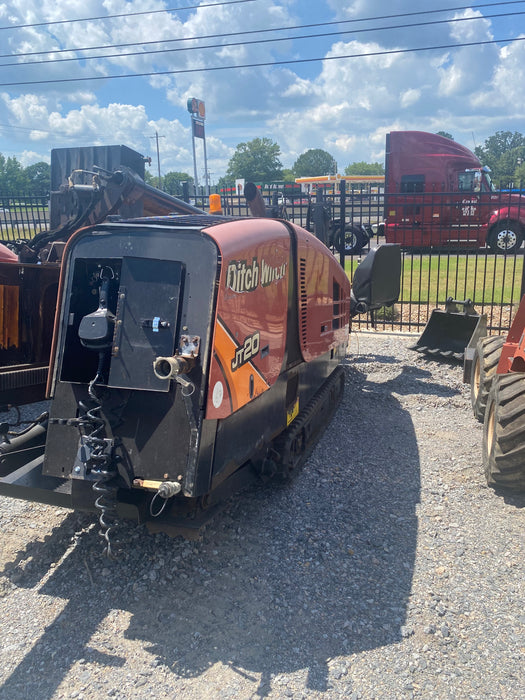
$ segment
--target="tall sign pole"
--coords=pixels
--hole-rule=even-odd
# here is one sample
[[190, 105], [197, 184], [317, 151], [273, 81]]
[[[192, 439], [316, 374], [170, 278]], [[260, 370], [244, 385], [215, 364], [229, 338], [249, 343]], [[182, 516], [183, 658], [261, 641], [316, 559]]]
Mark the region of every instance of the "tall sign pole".
[[204, 124], [205, 116], [205, 103], [195, 98], [189, 98], [187, 102], [187, 109], [191, 116], [192, 128], [192, 142], [193, 152], [194, 174], [196, 193], [197, 195], [198, 182], [195, 143], [195, 138], [200, 138], [203, 140], [205, 180], [206, 194], [209, 194], [209, 182], [207, 164], [207, 160], [205, 134]]
[[197, 168], [196, 159], [195, 138], [195, 134], [193, 122], [193, 117], [192, 119], [192, 145], [193, 155], [194, 173], [194, 177], [195, 197], [198, 193], [198, 181]]
[[150, 138], [155, 138], [156, 140], [157, 161], [158, 167], [158, 189], [162, 190], [161, 172], [160, 167], [160, 159], [159, 142], [159, 138], [164, 138], [164, 136], [159, 136], [158, 132], [156, 131], [154, 136], [150, 136]]

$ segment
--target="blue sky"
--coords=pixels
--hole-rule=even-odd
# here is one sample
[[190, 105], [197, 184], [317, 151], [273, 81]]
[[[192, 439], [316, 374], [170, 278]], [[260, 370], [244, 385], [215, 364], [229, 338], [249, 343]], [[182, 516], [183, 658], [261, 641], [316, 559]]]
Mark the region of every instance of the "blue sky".
[[[341, 173], [350, 162], [383, 160], [385, 133], [394, 129], [445, 130], [471, 149], [498, 130], [525, 131], [525, 18], [525, 2], [487, 3], [443, 0], [416, 4], [407, 0], [246, 0], [224, 3], [219, 0], [104, 0], [63, 0], [12, 0], [0, 4], [0, 153], [17, 157], [24, 165], [49, 158], [52, 147], [122, 143], [154, 158], [152, 172], [156, 175], [155, 131], [159, 134], [161, 169], [193, 172], [190, 118], [185, 106], [189, 96], [205, 101], [208, 166], [213, 183], [222, 175], [237, 144], [258, 137], [268, 137], [280, 144], [283, 167], [291, 167], [299, 155], [310, 148], [324, 148], [335, 157]], [[197, 174], [201, 180], [204, 165], [199, 141]], [[430, 46], [444, 47], [428, 51], [405, 51]], [[307, 59], [315, 61], [284, 64], [278, 62]], [[64, 81], [25, 85], [26, 81]], [[303, 24], [331, 25], [292, 29]], [[100, 18], [75, 22], [64, 21], [82, 18]], [[222, 70], [209, 70], [223, 66], [238, 66]], [[138, 78], [137, 73], [157, 74]]]

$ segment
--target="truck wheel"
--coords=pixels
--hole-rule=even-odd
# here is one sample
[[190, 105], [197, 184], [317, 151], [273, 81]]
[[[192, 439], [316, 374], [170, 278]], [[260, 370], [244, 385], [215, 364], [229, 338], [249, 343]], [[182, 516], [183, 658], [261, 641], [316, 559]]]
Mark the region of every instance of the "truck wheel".
[[368, 238], [362, 230], [356, 226], [350, 225], [345, 228], [345, 254], [357, 254], [361, 252], [363, 248], [368, 242]]
[[492, 228], [488, 238], [488, 246], [496, 253], [503, 253], [507, 254], [512, 253], [519, 249], [523, 241], [523, 236], [520, 224], [513, 221], [505, 221], [498, 224]]
[[478, 341], [472, 363], [470, 380], [471, 398], [471, 403], [474, 415], [478, 421], [483, 422], [489, 393], [491, 386], [499, 361], [505, 340], [505, 336], [492, 336], [483, 338]]
[[512, 373], [504, 375], [495, 375], [487, 402], [483, 433], [483, 463], [488, 486], [515, 491], [525, 491], [525, 375], [520, 373]]

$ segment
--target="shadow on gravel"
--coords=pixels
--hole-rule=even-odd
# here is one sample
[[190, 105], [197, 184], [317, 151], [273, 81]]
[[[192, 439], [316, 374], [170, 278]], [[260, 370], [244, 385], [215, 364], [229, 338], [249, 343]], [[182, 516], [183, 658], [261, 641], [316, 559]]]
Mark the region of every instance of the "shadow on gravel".
[[[75, 545], [71, 537], [87, 523], [82, 517], [70, 514], [45, 542], [32, 545], [17, 557], [16, 586], [33, 587], [46, 577], [38, 593], [68, 599], [68, 603], [6, 681], [0, 693], [7, 698], [51, 698], [78, 659], [114, 668], [113, 686], [144, 669], [144, 658], [125, 658], [132, 640], [137, 640], [154, 666], [164, 666], [171, 694], [217, 663], [238, 673], [239, 683], [249, 682], [260, 697], [268, 696], [277, 675], [304, 671], [308, 689], [329, 690], [331, 680], [347, 673], [333, 668], [332, 659], [396, 643], [411, 632], [404, 625], [411, 588], [417, 537], [416, 505], [420, 495], [419, 456], [412, 420], [391, 392], [406, 393], [404, 374], [383, 384], [368, 380], [357, 368], [347, 367], [347, 387], [341, 406], [302, 472], [286, 487], [265, 486], [243, 493], [220, 513], [196, 543], [172, 539], [127, 524], [119, 526], [118, 535], [123, 553], [119, 560], [111, 564], [100, 557], [101, 544], [94, 527], [83, 531]], [[91, 695], [106, 697], [108, 675], [91, 677], [84, 671]], [[123, 610], [131, 615], [128, 629], [116, 632], [111, 622], [111, 610]], [[235, 697], [235, 688], [213, 687], [213, 678], [206, 677], [206, 697]], [[424, 376], [412, 376], [418, 391], [429, 390]], [[20, 573], [25, 557], [32, 556], [31, 568]], [[66, 550], [70, 552], [50, 574], [51, 561], [57, 562]], [[349, 679], [345, 693], [353, 690]]]
[[518, 509], [525, 508], [525, 492], [518, 492], [520, 493], [506, 491], [502, 489], [495, 489], [496, 494], [502, 497], [506, 504], [513, 506]]
[[356, 349], [356, 354], [351, 354], [351, 365], [359, 365], [371, 362], [386, 364], [392, 365], [398, 362], [395, 357], [387, 355], [371, 354], [358, 353], [358, 349]]
[[380, 384], [381, 390], [401, 395], [416, 394], [433, 395], [445, 397], [457, 396], [461, 393], [456, 389], [434, 382], [427, 380], [432, 376], [432, 372], [417, 367], [403, 366], [399, 375], [396, 377]]

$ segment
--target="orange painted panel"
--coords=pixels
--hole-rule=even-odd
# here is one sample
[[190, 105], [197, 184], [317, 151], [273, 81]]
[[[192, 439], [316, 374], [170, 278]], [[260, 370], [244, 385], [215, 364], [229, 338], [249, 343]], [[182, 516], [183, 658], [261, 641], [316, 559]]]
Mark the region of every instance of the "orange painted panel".
[[19, 286], [0, 285], [0, 349], [18, 348], [19, 344]]

